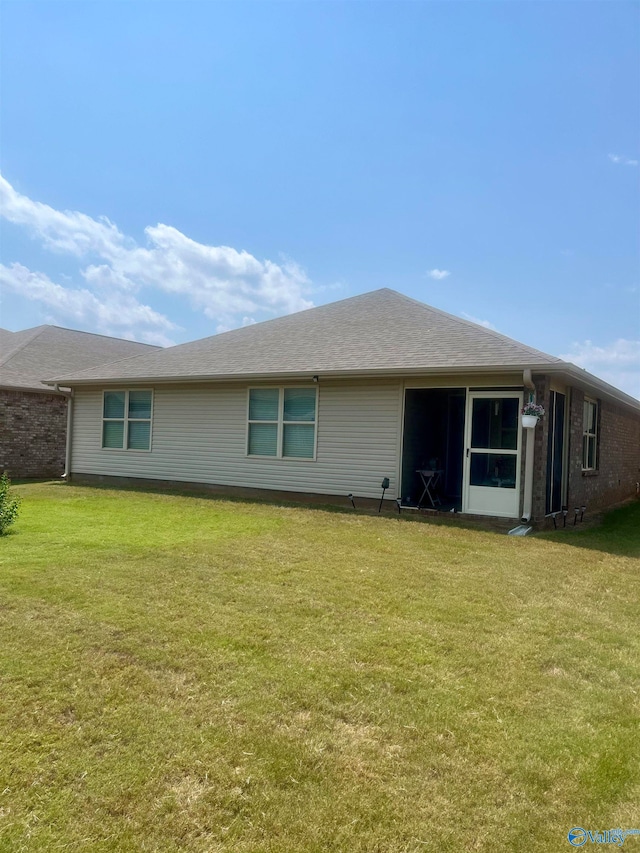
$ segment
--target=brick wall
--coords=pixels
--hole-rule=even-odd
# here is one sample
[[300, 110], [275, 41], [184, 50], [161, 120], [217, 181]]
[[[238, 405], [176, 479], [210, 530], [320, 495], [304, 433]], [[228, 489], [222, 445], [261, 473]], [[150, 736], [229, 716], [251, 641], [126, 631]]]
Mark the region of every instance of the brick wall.
[[570, 409], [569, 476], [569, 507], [585, 505], [590, 509], [596, 509], [622, 501], [636, 493], [636, 484], [640, 479], [640, 414], [634, 414], [625, 408], [605, 401], [600, 401], [600, 413], [597, 470], [593, 472], [582, 472], [583, 393], [575, 388], [572, 393]]
[[[567, 504], [572, 518], [574, 507], [587, 506], [587, 512], [616, 504], [636, 494], [636, 483], [640, 481], [640, 413], [634, 413], [627, 408], [604, 400], [600, 401], [600, 414], [597, 470], [593, 472], [582, 472], [583, 412], [584, 393], [580, 389], [571, 388], [568, 396], [567, 425], [568, 456], [567, 465]], [[545, 510], [547, 444], [549, 421], [546, 416], [536, 428], [533, 517], [538, 522], [543, 521]], [[536, 381], [537, 399], [549, 411], [549, 382], [541, 379]]]
[[[544, 518], [546, 505], [546, 480], [547, 448], [549, 425], [549, 419], [546, 415], [539, 422], [534, 431], [535, 438], [534, 451], [534, 461], [532, 515], [533, 520], [538, 521]], [[548, 414], [550, 403], [550, 382], [549, 377], [536, 377], [534, 381], [536, 392], [536, 402], [542, 405]]]
[[11, 478], [35, 478], [60, 477], [65, 469], [66, 425], [67, 419], [67, 398], [59, 395], [33, 392], [0, 390], [0, 471], [7, 471]]

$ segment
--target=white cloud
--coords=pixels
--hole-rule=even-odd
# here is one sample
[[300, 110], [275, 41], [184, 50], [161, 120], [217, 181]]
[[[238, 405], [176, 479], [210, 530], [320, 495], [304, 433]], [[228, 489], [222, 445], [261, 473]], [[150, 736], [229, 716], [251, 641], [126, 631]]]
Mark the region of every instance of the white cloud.
[[437, 280], [441, 280], [447, 277], [451, 274], [449, 270], [442, 270], [435, 268], [429, 271], [428, 271], [427, 275], [431, 278]]
[[561, 359], [574, 363], [629, 394], [640, 399], [640, 340], [619, 339], [610, 344], [602, 346], [595, 345], [589, 340], [580, 343], [574, 342], [569, 352], [560, 356]]
[[15, 224], [25, 226], [32, 235], [38, 237], [46, 248], [62, 253], [80, 256], [91, 253], [107, 257], [118, 247], [130, 246], [134, 243], [128, 239], [106, 218], [95, 220], [85, 214], [74, 211], [58, 211], [48, 205], [33, 201], [27, 197], [20, 194], [0, 174], [0, 209], [4, 218]]
[[490, 330], [497, 331], [496, 327], [492, 323], [487, 320], [483, 320], [475, 317], [465, 312], [461, 312], [461, 316], [465, 319], [471, 322]]
[[608, 158], [613, 164], [632, 166], [638, 166], [640, 162], [636, 159], [632, 159], [625, 156], [618, 155], [609, 153]]
[[117, 327], [120, 336], [133, 339], [136, 334], [143, 340], [166, 346], [173, 342], [164, 333], [178, 328], [174, 323], [148, 306], [140, 303], [132, 295], [120, 292], [112, 293], [105, 299], [100, 299], [87, 289], [75, 289], [56, 284], [46, 274], [32, 271], [17, 262], [7, 266], [0, 263], [0, 284], [5, 288], [31, 301], [38, 301], [58, 314], [73, 320], [82, 325], [88, 325], [105, 332]]
[[[161, 326], [161, 315], [134, 299], [133, 294], [145, 289], [186, 297], [192, 308], [217, 322], [218, 327], [233, 328], [242, 324], [243, 318], [261, 313], [276, 316], [311, 307], [313, 303], [305, 297], [311, 286], [303, 268], [285, 257], [279, 264], [269, 260], [260, 261], [247, 251], [198, 243], [171, 226], [159, 224], [145, 228], [147, 243], [144, 247], [122, 232], [106, 218], [96, 219], [76, 211], [59, 211], [21, 195], [0, 175], [0, 208], [4, 217], [13, 223], [24, 228], [47, 249], [82, 259], [86, 265], [78, 267], [78, 275], [84, 280], [85, 290], [74, 290], [49, 282], [49, 288], [30, 287], [28, 298], [37, 299], [49, 305], [55, 291], [58, 310], [72, 317], [80, 298], [89, 312], [90, 296], [95, 300], [93, 314], [111, 315], [114, 329], [126, 324], [143, 323], [142, 319], [134, 321], [120, 312], [129, 305], [137, 318], [143, 308], [154, 316], [154, 323]], [[70, 292], [67, 296], [52, 288]], [[15, 282], [15, 270], [11, 278]]]

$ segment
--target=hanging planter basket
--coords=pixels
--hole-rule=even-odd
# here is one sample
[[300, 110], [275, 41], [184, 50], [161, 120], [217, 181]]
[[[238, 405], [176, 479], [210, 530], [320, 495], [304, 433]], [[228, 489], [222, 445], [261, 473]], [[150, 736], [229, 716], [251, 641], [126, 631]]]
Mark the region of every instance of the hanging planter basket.
[[533, 402], [530, 402], [525, 404], [521, 411], [522, 419], [522, 427], [529, 429], [535, 428], [539, 420], [545, 413], [544, 407]]

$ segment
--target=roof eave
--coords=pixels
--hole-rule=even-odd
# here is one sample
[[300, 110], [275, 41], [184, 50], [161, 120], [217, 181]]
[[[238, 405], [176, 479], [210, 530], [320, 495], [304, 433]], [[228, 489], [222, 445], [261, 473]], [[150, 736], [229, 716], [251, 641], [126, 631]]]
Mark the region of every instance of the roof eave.
[[343, 379], [353, 377], [361, 378], [445, 375], [481, 374], [494, 373], [521, 373], [524, 369], [529, 368], [538, 372], [549, 367], [549, 364], [506, 364], [486, 364], [478, 365], [443, 366], [439, 367], [427, 366], [413, 367], [325, 370], [314, 368], [303, 371], [253, 372], [214, 374], [203, 374], [187, 376], [172, 375], [162, 376], [76, 378], [65, 377], [44, 381], [48, 385], [61, 384], [72, 387], [103, 385], [144, 384], [191, 384], [211, 382], [217, 382], [303, 380], [312, 381], [314, 376], [324, 379]]
[[[0, 390], [5, 391], [15, 391], [44, 394], [62, 396], [70, 396], [70, 388], [64, 390], [54, 387], [60, 383], [44, 383], [40, 385], [16, 384], [6, 384], [0, 383]], [[52, 387], [43, 387], [43, 385], [49, 385]]]
[[[546, 366], [546, 372], [557, 375], [587, 392], [596, 394], [616, 403], [624, 404], [640, 412], [640, 401], [576, 365], [569, 362], [559, 362]], [[544, 372], [538, 368], [532, 368], [533, 372]]]
[[522, 373], [526, 368], [535, 374], [551, 374], [561, 377], [588, 392], [597, 394], [640, 411], [640, 401], [570, 362], [555, 361], [533, 363], [468, 365], [432, 367], [427, 366], [380, 369], [360, 369], [324, 370], [320, 368], [298, 371], [206, 374], [187, 376], [176, 375], [108, 378], [102, 377], [76, 379], [67, 377], [43, 381], [43, 385], [73, 387], [133, 385], [186, 384], [245, 382], [288, 381], [312, 381], [315, 375], [323, 379], [368, 378], [399, 378], [404, 377], [499, 373]]

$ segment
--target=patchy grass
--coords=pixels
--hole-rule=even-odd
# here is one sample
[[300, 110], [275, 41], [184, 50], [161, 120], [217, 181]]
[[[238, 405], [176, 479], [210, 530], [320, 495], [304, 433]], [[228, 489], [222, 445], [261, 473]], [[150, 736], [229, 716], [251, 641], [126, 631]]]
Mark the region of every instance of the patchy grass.
[[611, 516], [602, 527], [522, 538], [397, 519], [171, 495], [41, 484], [19, 486], [23, 510], [12, 534], [0, 540], [0, 851], [231, 851], [235, 853], [395, 853], [399, 851], [548, 851], [569, 849], [565, 833], [576, 824], [591, 829], [638, 827], [640, 794], [639, 731], [640, 642], [638, 628], [640, 503]]

